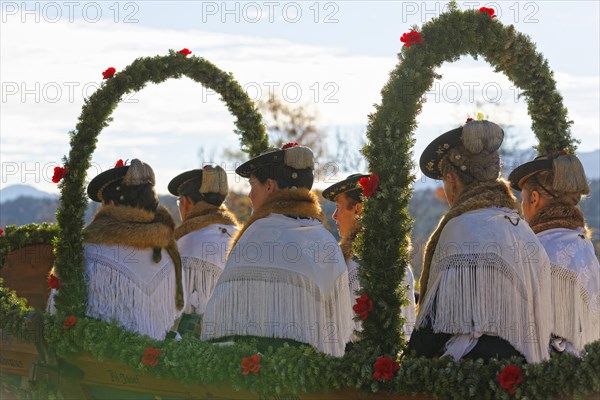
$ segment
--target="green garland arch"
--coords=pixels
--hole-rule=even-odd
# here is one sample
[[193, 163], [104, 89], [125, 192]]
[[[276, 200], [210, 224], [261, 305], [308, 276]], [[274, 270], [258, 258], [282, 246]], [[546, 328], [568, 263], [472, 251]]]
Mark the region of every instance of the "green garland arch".
[[240, 135], [242, 149], [253, 157], [268, 149], [268, 142], [261, 116], [243, 89], [235, 80], [232, 75], [224, 72], [205, 59], [197, 57], [188, 57], [180, 52], [170, 50], [169, 55], [141, 58], [136, 59], [132, 64], [105, 81], [97, 91], [85, 102], [75, 131], [70, 132], [71, 152], [63, 162], [69, 172], [62, 183], [60, 206], [57, 213], [57, 221], [61, 231], [55, 244], [56, 270], [63, 284], [56, 299], [57, 309], [64, 314], [80, 316], [85, 312], [86, 292], [83, 276], [83, 244], [82, 240], [83, 218], [87, 203], [85, 192], [85, 182], [86, 172], [90, 165], [91, 156], [96, 147], [97, 137], [103, 128], [109, 125], [112, 113], [125, 94], [140, 91], [148, 82], [161, 83], [168, 79], [186, 76], [221, 95], [230, 112], [235, 118], [236, 133]]
[[404, 290], [399, 288], [409, 261], [409, 245], [406, 239], [410, 233], [412, 222], [408, 214], [408, 205], [414, 180], [411, 161], [416, 117], [423, 107], [423, 96], [439, 76], [434, 70], [446, 62], [457, 61], [462, 55], [481, 56], [499, 72], [503, 72], [522, 92], [528, 103], [528, 111], [532, 121], [532, 129], [539, 141], [537, 152], [543, 155], [557, 149], [575, 150], [575, 141], [571, 136], [567, 113], [547, 62], [526, 35], [516, 32], [514, 26], [505, 26], [485, 12], [459, 11], [455, 2], [451, 2], [448, 12], [425, 24], [420, 31], [423, 43], [403, 48], [399, 56], [400, 61], [382, 90], [382, 102], [370, 116], [367, 136], [370, 142], [363, 150], [372, 171], [379, 175], [381, 191], [366, 202], [363, 220], [365, 231], [357, 243], [362, 262], [359, 279], [363, 290], [375, 303], [374, 311], [363, 324], [364, 330], [362, 337], [367, 346], [379, 348], [383, 354], [394, 355], [401, 347], [401, 329], [403, 320], [399, 312]]
[[[565, 110], [546, 62], [527, 38], [483, 14], [471, 11], [459, 12], [454, 5], [451, 11], [423, 26], [421, 33], [425, 41], [422, 45], [403, 49], [398, 65], [383, 90], [383, 102], [370, 117], [368, 135], [371, 142], [364, 150], [373, 171], [380, 175], [382, 191], [367, 201], [364, 222], [367, 229], [358, 242], [364, 265], [360, 277], [363, 289], [374, 301], [374, 309], [364, 323], [363, 339], [340, 359], [319, 353], [308, 346], [264, 350], [260, 376], [241, 376], [240, 361], [257, 351], [256, 343], [237, 343], [230, 347], [218, 347], [186, 336], [180, 341], [167, 340], [160, 342], [127, 331], [116, 325], [81, 316], [71, 329], [65, 330], [62, 324], [67, 315], [81, 315], [85, 292], [65, 295], [57, 317], [46, 316], [44, 335], [52, 351], [65, 359], [81, 351], [89, 352], [100, 360], [117, 359], [135, 370], [151, 372], [158, 376], [196, 385], [219, 385], [262, 393], [270, 399], [285, 393], [320, 392], [326, 398], [328, 389], [356, 389], [373, 392], [386, 391], [398, 394], [426, 393], [455, 399], [474, 398], [511, 398], [497, 383], [497, 375], [507, 364], [516, 363], [522, 367], [525, 377], [514, 398], [544, 398], [600, 391], [600, 341], [587, 345], [582, 358], [567, 355], [539, 364], [522, 365], [518, 360], [493, 361], [487, 364], [477, 361], [455, 362], [448, 358], [434, 360], [405, 357], [395, 377], [387, 383], [373, 379], [373, 364], [379, 355], [394, 355], [402, 347], [400, 329], [402, 318], [398, 311], [404, 294], [398, 287], [408, 262], [407, 235], [412, 227], [407, 208], [412, 180], [410, 158], [416, 117], [422, 106], [420, 98], [436, 77], [434, 68], [463, 54], [482, 55], [500, 71], [504, 72], [527, 94], [534, 130], [540, 141], [538, 151], [544, 153], [556, 148], [574, 149]], [[128, 90], [140, 90], [147, 81], [159, 82], [182, 75], [202, 77], [201, 71], [213, 73], [212, 81], [231, 78], [202, 59], [186, 59], [172, 52], [169, 56], [139, 60], [107, 82], [85, 105], [76, 133], [72, 133], [73, 150], [66, 162], [71, 171], [64, 183], [59, 223], [62, 228], [56, 248], [62, 263], [58, 269], [64, 284], [60, 292], [70, 292], [82, 285], [81, 227], [84, 203], [83, 181], [96, 136], [105, 125], [120, 96]], [[0, 285], [0, 328], [18, 332], [25, 330], [24, 317], [28, 310], [22, 301]], [[246, 125], [256, 129], [241, 130], [242, 142], [253, 156], [267, 147], [259, 114], [240, 96], [235, 114], [239, 118], [245, 114], [255, 122]], [[142, 365], [141, 357], [147, 346], [160, 347], [161, 353], [156, 369]], [[231, 81], [219, 87], [239, 92], [239, 86]]]

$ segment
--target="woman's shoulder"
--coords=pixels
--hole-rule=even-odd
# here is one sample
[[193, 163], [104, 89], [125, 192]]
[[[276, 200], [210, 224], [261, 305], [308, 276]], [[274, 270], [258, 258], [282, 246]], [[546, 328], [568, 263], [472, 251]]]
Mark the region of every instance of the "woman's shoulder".
[[444, 228], [440, 237], [440, 244], [453, 244], [472, 252], [480, 252], [491, 246], [498, 247], [513, 246], [517, 243], [531, 243], [538, 244], [539, 240], [523, 218], [514, 210], [496, 207], [490, 207], [467, 212], [450, 220]]

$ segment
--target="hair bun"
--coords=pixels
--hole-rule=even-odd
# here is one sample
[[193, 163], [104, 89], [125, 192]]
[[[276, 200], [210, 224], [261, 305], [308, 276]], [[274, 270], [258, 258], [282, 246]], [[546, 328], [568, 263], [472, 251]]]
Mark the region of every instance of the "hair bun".
[[225, 171], [221, 166], [215, 166], [205, 165], [202, 171], [202, 182], [199, 191], [201, 194], [210, 193], [216, 193], [227, 196], [228, 192], [228, 186], [227, 175]]
[[296, 145], [298, 146], [289, 147], [285, 149], [284, 158], [284, 164], [294, 169], [314, 169], [314, 156], [312, 151], [309, 147], [302, 146]]
[[138, 159], [133, 159], [130, 164], [129, 168], [123, 179], [123, 184], [130, 186], [140, 185], [144, 184], [149, 183], [153, 186], [155, 185], [155, 175], [151, 167], [147, 164], [143, 162]]
[[464, 124], [462, 132], [462, 141], [465, 149], [474, 154], [479, 154], [484, 151], [488, 153], [496, 152], [500, 147], [503, 141], [504, 133], [500, 126], [492, 122], [485, 120], [474, 120]]

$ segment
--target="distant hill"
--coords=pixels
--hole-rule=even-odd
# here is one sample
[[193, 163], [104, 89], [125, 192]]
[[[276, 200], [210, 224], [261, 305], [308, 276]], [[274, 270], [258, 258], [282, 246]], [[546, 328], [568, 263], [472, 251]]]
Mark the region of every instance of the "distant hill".
[[42, 191], [41, 191], [29, 185], [19, 184], [15, 185], [8, 186], [0, 191], [0, 203], [14, 200], [20, 197], [28, 197], [38, 199], [58, 199], [59, 196]]

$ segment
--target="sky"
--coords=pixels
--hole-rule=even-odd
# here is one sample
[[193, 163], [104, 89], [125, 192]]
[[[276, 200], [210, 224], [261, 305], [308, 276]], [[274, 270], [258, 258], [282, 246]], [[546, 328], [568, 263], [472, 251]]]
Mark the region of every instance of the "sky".
[[[276, 1], [240, 2], [206, 1], [40, 2], [2, 1], [0, 32], [0, 139], [1, 189], [12, 184], [28, 184], [45, 191], [58, 193], [57, 186], [51, 182], [52, 170], [70, 150], [68, 132], [74, 128], [85, 98], [102, 84], [102, 71], [111, 66], [120, 71], [138, 57], [168, 54], [168, 50], [191, 49], [192, 55], [206, 58], [225, 71], [231, 72], [253, 100], [266, 100], [275, 92], [289, 105], [302, 105], [318, 115], [317, 125], [327, 134], [326, 145], [335, 155], [335, 132], [341, 133], [356, 153], [374, 104], [380, 103], [380, 91], [398, 61], [402, 34], [442, 13], [447, 2], [339, 1], [308, 2]], [[139, 158], [151, 165], [157, 174], [157, 191], [164, 194], [169, 180], [179, 173], [214, 161], [226, 167], [232, 184], [242, 181], [232, 172], [236, 165], [223, 159], [223, 150], [240, 148], [232, 118], [217, 95], [185, 77], [158, 85], [152, 84], [124, 99], [113, 114], [113, 122], [100, 133], [89, 176], [111, 167], [119, 159]], [[482, 2], [458, 2], [460, 9], [494, 7], [499, 20], [530, 36], [549, 63], [573, 123], [572, 134], [581, 141], [580, 152], [600, 149], [600, 128], [599, 3], [595, 1], [534, 1]], [[429, 141], [440, 134], [463, 123], [466, 118], [482, 111], [488, 119], [509, 125], [511, 138], [524, 148], [536, 145], [524, 99], [517, 98], [518, 91], [504, 75], [495, 73], [485, 61], [464, 57], [458, 62], [444, 64], [437, 72], [442, 75], [426, 95], [427, 101], [418, 119], [414, 157], [415, 161]]]

